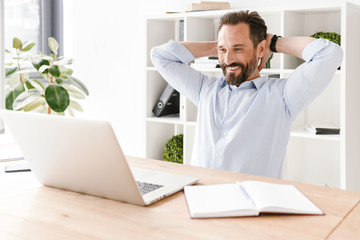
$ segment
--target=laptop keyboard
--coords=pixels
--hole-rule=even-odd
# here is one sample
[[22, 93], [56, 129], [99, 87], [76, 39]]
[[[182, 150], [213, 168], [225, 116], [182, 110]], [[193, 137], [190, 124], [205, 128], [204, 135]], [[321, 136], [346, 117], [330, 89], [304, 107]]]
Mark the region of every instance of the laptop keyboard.
[[163, 185], [154, 184], [145, 182], [137, 181], [136, 182], [139, 188], [142, 195], [143, 195], [150, 192], [155, 190], [161, 187], [163, 187]]

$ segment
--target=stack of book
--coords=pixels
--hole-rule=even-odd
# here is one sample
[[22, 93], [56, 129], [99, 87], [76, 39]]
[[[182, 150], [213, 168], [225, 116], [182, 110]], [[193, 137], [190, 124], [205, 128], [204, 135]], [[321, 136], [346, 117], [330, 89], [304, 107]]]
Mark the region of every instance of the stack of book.
[[195, 69], [202, 71], [203, 70], [207, 70], [211, 69], [220, 68], [220, 64], [218, 58], [218, 57], [213, 56], [215, 57], [204, 57], [195, 59], [193, 63], [192, 63], [189, 65]]
[[340, 128], [336, 127], [335, 125], [329, 124], [323, 125], [325, 124], [313, 124], [315, 125], [311, 125], [307, 126], [307, 131], [311, 132], [312, 133], [318, 135], [327, 135], [332, 134], [339, 135], [340, 133]]
[[188, 7], [188, 11], [197, 11], [214, 10], [219, 10], [230, 9], [230, 3], [228, 2], [224, 2], [206, 1], [202, 1], [199, 3], [191, 3]]

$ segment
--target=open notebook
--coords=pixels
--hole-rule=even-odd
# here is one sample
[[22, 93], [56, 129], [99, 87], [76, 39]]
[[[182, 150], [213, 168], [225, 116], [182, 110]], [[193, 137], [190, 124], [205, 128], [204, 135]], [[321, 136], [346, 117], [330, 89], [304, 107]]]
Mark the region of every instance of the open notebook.
[[200, 186], [189, 186], [185, 187], [185, 194], [191, 218], [231, 217], [242, 216], [257, 216], [262, 212], [292, 214], [323, 214], [323, 212], [294, 186], [290, 185], [276, 184], [257, 181], [246, 181], [242, 182], [237, 182], [233, 184], [206, 185]]

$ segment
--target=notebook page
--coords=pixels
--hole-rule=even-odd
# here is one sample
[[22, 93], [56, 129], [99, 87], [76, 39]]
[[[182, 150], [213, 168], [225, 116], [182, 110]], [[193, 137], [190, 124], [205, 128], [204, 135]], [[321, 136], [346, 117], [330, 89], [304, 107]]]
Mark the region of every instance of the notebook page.
[[253, 204], [243, 193], [236, 184], [220, 184], [218, 185], [190, 186], [186, 186], [184, 190], [190, 213], [192, 217], [222, 217], [241, 216], [258, 215], [258, 212]]
[[275, 184], [271, 183], [256, 181], [246, 181], [241, 183], [241, 184], [245, 190], [252, 199], [257, 207], [261, 212], [271, 212], [288, 213], [311, 214], [323, 214], [321, 210], [294, 186], [292, 185]]

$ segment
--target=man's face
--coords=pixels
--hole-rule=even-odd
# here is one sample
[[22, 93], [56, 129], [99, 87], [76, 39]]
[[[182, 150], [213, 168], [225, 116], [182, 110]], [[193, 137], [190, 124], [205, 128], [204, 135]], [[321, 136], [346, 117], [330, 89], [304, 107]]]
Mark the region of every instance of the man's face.
[[228, 84], [239, 86], [242, 82], [253, 79], [259, 77], [259, 72], [257, 71], [258, 63], [258, 58], [256, 49], [254, 47], [249, 35], [249, 28], [247, 24], [243, 23], [240, 23], [236, 25], [224, 25], [219, 32], [218, 39], [218, 54], [221, 68], [222, 68], [225, 79]]

